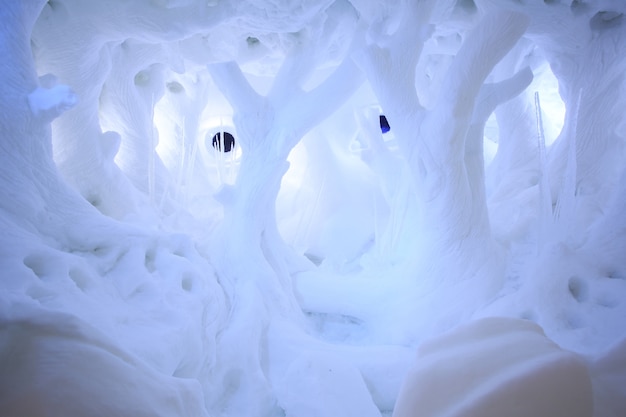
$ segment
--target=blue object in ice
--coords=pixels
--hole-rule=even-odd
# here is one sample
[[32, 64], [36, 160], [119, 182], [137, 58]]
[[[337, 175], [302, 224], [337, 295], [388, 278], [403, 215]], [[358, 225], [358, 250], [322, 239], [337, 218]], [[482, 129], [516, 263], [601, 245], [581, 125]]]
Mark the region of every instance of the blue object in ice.
[[386, 133], [390, 131], [390, 126], [385, 116], [380, 114], [379, 119], [381, 130], [383, 134]]

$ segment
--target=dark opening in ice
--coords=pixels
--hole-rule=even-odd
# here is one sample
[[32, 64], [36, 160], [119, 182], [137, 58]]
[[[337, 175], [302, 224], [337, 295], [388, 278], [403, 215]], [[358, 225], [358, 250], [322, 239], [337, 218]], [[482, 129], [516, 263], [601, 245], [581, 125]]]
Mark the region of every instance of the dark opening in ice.
[[233, 135], [228, 132], [218, 132], [213, 136], [212, 141], [212, 146], [216, 149], [223, 152], [230, 152], [234, 148], [235, 144], [235, 139]]
[[379, 119], [381, 130], [383, 134], [389, 132], [390, 130], [390, 126], [385, 116], [386, 115], [381, 115], [380, 114]]

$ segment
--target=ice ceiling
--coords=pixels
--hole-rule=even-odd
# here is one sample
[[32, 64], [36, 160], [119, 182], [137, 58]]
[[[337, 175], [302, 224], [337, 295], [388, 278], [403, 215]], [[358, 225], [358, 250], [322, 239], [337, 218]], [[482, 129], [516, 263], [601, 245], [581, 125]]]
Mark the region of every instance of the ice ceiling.
[[0, 415], [8, 417], [67, 416], [379, 417], [440, 416], [623, 417], [626, 413], [626, 118], [626, 3], [618, 0], [101, 0], [0, 0], [0, 107]]

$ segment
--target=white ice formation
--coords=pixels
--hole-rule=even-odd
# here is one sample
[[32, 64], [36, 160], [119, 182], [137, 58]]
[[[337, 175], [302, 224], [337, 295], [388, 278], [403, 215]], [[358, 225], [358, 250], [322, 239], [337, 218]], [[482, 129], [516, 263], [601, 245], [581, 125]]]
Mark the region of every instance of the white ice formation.
[[[579, 411], [599, 417], [623, 417], [626, 412], [626, 225], [624, 213], [626, 202], [626, 4], [619, 0], [0, 0], [0, 413], [0, 417], [110, 415], [304, 417], [408, 415], [437, 398], [455, 409], [479, 410], [486, 401], [513, 416], [512, 394], [534, 388], [533, 378], [574, 378], [547, 389], [555, 409]], [[475, 380], [489, 395], [475, 399], [464, 385], [444, 387], [415, 404], [395, 401], [411, 365], [423, 369], [452, 352], [460, 358], [451, 372], [475, 365], [482, 375]], [[495, 344], [517, 341], [568, 365], [554, 374], [519, 357], [463, 364], [462, 358], [487, 356]], [[229, 153], [216, 139], [233, 136]], [[575, 385], [587, 371], [592, 388]], [[510, 359], [520, 373], [505, 372]], [[486, 375], [505, 378], [496, 385]]]

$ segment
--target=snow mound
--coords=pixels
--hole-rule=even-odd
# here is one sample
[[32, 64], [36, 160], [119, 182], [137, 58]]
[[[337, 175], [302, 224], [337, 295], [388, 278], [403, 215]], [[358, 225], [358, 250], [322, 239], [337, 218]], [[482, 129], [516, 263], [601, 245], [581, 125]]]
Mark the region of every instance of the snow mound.
[[529, 321], [501, 318], [487, 318], [476, 321], [424, 343], [418, 351], [417, 362], [406, 378], [394, 411], [393, 417], [433, 416], [460, 417], [487, 417], [491, 416], [524, 417], [592, 417], [593, 403], [592, 389], [587, 366], [580, 356], [561, 349], [545, 335], [540, 327]]
[[206, 416], [200, 384], [197, 380], [178, 378], [160, 373], [130, 354], [121, 350], [102, 334], [84, 322], [68, 314], [45, 311], [33, 312], [31, 306], [13, 304], [10, 308], [11, 313], [0, 313], [0, 415], [8, 417], [29, 416], [100, 416], [137, 417], [180, 416], [199, 417]]

